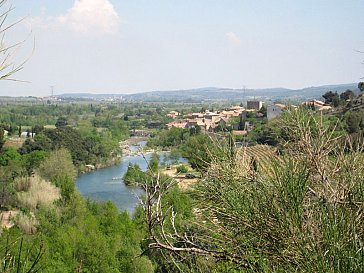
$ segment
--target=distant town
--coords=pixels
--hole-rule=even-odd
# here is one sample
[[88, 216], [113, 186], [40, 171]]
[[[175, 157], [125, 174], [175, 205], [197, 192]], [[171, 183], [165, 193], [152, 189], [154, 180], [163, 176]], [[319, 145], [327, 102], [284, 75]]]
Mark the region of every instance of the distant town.
[[[281, 104], [279, 103], [266, 106], [263, 101], [247, 101], [246, 108], [241, 105], [234, 106], [220, 110], [215, 111], [205, 110], [204, 112], [192, 113], [188, 113], [183, 115], [176, 111], [170, 111], [167, 115], [175, 120], [166, 124], [169, 129], [173, 127], [183, 129], [198, 128], [203, 132], [208, 132], [231, 131], [235, 135], [245, 135], [249, 131], [253, 129], [253, 125], [247, 121], [247, 116], [255, 117], [257, 119], [266, 118], [270, 120], [281, 115], [288, 107], [298, 107], [295, 105]], [[332, 110], [332, 106], [324, 104], [326, 103], [317, 99], [303, 102], [300, 105], [305, 105], [317, 111], [328, 111]]]

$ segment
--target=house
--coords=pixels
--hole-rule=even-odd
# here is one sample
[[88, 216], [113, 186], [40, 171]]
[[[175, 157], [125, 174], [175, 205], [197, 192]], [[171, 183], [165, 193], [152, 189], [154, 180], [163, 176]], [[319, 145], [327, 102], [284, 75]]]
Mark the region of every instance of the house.
[[303, 104], [301, 105], [306, 105], [310, 106], [315, 109], [313, 110], [322, 111], [327, 111], [332, 109], [332, 107], [327, 105], [325, 105], [325, 103], [319, 100], [314, 100], [316, 99], [309, 101], [301, 103]]
[[326, 105], [322, 106], [316, 110], [320, 111], [328, 111], [332, 110], [332, 106]]
[[211, 123], [215, 123], [219, 121], [221, 118], [220, 114], [215, 113], [211, 112], [207, 112], [206, 114], [205, 112], [204, 118], [205, 120], [209, 119], [207, 120], [211, 120]]
[[221, 118], [219, 122], [219, 124], [222, 128], [226, 128], [230, 123], [229, 124], [229, 119], [227, 118]]
[[206, 132], [207, 131], [211, 130], [213, 124], [212, 124], [211, 120], [203, 118], [199, 118], [195, 119], [189, 119], [187, 122], [186, 128], [191, 128], [200, 127], [202, 131]]
[[241, 106], [233, 106], [231, 107], [227, 110], [232, 111], [236, 111], [241, 112], [245, 110], [245, 108]]
[[315, 109], [316, 110], [321, 107], [325, 105], [325, 103], [319, 100], [314, 100], [316, 99], [308, 101], [302, 103], [302, 105], [308, 105], [314, 107]]
[[179, 112], [175, 111], [171, 111], [166, 115], [173, 118], [174, 119], [175, 119], [179, 116]]
[[182, 129], [187, 128], [187, 121], [185, 120], [177, 120], [172, 122], [171, 122], [167, 124], [168, 129], [172, 128], [173, 127], [180, 128]]
[[204, 114], [202, 113], [189, 113], [191, 114], [187, 114], [186, 117], [186, 118], [190, 119], [203, 118]]
[[267, 108], [267, 119], [270, 120], [278, 116], [280, 116], [286, 107], [286, 105], [282, 104], [272, 104], [274, 105], [269, 105]]
[[221, 111], [220, 114], [222, 116], [226, 118], [228, 118], [232, 117], [236, 115], [236, 112], [234, 111], [228, 110], [230, 111], [223, 110], [225, 111]]
[[253, 109], [258, 111], [262, 108], [263, 104], [263, 102], [261, 101], [247, 101], [247, 109]]
[[30, 137], [34, 138], [34, 137], [36, 134], [35, 133], [27, 132], [22, 132], [21, 135], [21, 137]]
[[195, 128], [200, 127], [203, 132], [211, 132], [215, 131], [218, 126], [224, 128], [231, 125], [230, 124], [229, 118], [234, 117], [238, 117], [246, 114], [245, 108], [238, 106], [233, 106], [233, 107], [226, 109], [222, 111], [217, 111], [213, 112], [208, 110], [202, 113], [192, 113], [186, 114], [184, 119], [176, 120], [167, 124], [168, 128], [176, 127], [177, 128]]

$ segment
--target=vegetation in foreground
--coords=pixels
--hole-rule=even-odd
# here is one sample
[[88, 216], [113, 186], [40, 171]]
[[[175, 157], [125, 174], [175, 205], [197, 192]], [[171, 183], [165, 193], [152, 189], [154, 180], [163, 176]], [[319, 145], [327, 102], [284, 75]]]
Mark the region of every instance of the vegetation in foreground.
[[264, 168], [259, 164], [252, 164], [255, 159], [243, 151], [228, 145], [220, 146], [219, 157], [213, 157], [204, 174], [203, 178], [190, 194], [194, 198], [192, 218], [185, 219], [183, 213], [175, 209], [166, 195], [170, 193], [169, 186], [158, 180], [148, 188], [146, 202], [145, 218], [148, 228], [150, 257], [163, 255], [167, 258], [158, 264], [157, 272], [173, 271], [192, 272], [332, 272], [362, 272], [364, 265], [364, 252], [363, 248], [364, 236], [364, 194], [363, 143], [353, 143], [345, 132], [339, 129], [338, 123], [329, 122], [325, 116], [313, 114], [306, 110], [299, 109], [285, 114], [278, 122], [280, 133], [277, 137], [282, 149], [269, 159], [269, 166], [265, 158]]

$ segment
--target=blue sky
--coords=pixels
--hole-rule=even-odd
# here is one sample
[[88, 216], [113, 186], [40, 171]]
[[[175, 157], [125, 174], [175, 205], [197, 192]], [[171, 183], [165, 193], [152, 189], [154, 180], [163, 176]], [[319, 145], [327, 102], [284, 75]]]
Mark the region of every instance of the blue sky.
[[[296, 88], [329, 84], [358, 82], [364, 75], [364, 66], [360, 63], [364, 58], [357, 50], [364, 50], [364, 1], [309, 0], [305, 1], [199, 0], [170, 1], [164, 0], [145, 1], [133, 0], [72, 0], [52, 1], [10, 0], [15, 8], [7, 22], [26, 16], [24, 21], [8, 32], [6, 38], [9, 43], [27, 38], [26, 42], [17, 53], [17, 61], [30, 57], [23, 70], [16, 75], [17, 79], [29, 81], [25, 83], [2, 81], [0, 85], [0, 95], [47, 95], [50, 91], [50, 85], [54, 85], [56, 93], [73, 92], [116, 93], [128, 93], [152, 90], [164, 90], [185, 89], [211, 86], [237, 88], [244, 86], [251, 88], [279, 87]], [[33, 37], [36, 45], [32, 55]]]

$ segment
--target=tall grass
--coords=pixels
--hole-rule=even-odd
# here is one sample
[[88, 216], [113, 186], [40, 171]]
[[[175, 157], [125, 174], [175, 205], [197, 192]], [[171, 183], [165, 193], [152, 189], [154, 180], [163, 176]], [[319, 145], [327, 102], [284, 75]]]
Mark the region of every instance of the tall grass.
[[40, 205], [46, 204], [50, 204], [54, 201], [60, 198], [60, 192], [59, 188], [48, 182], [42, 179], [38, 175], [33, 177], [25, 178], [21, 178], [16, 181], [17, 188], [23, 188], [18, 185], [23, 185], [25, 180], [29, 184], [27, 191], [18, 192], [17, 194], [19, 205], [28, 209], [31, 211], [35, 211]]
[[282, 122], [285, 133], [282, 145], [285, 149], [284, 155], [269, 158], [270, 170], [251, 168], [251, 158], [242, 151], [235, 156], [214, 158], [205, 178], [199, 184], [194, 192], [198, 209], [197, 219], [190, 229], [196, 244], [201, 247], [224, 252], [233, 262], [233, 269], [244, 267], [246, 272], [364, 272], [364, 160], [363, 145], [353, 146], [339, 130], [336, 123], [329, 123], [321, 116], [317, 116], [298, 110], [287, 115]]
[[35, 234], [37, 230], [36, 226], [38, 225], [38, 222], [34, 216], [34, 215], [31, 214], [19, 213], [13, 220], [16, 226], [17, 226], [22, 230], [24, 234]]

